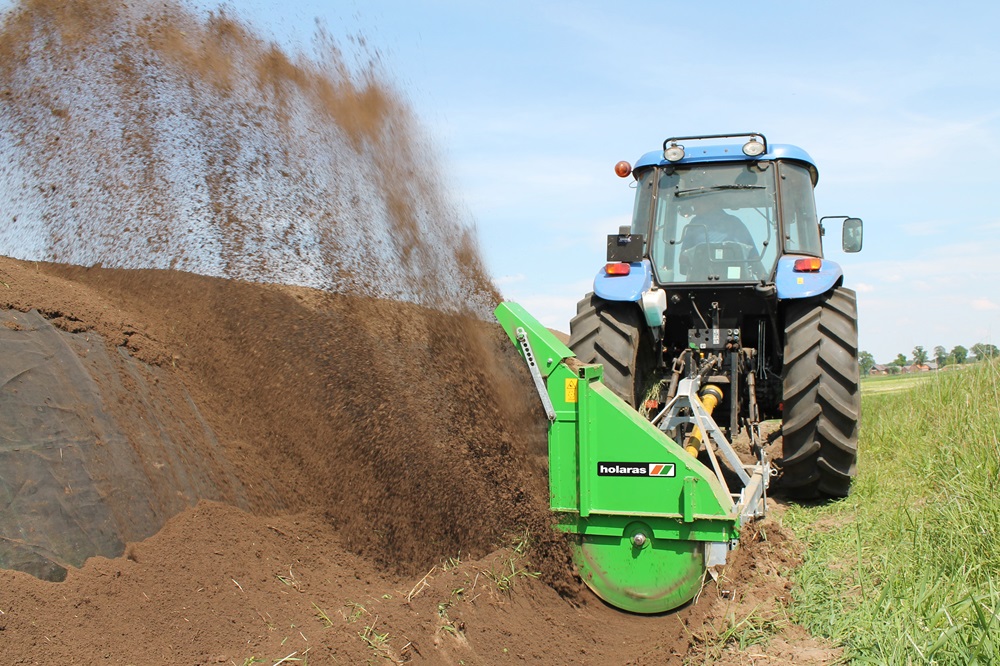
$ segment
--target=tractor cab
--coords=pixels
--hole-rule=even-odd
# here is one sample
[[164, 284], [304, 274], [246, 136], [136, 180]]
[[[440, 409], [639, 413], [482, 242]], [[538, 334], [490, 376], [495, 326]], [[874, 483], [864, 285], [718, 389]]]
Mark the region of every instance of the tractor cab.
[[[816, 212], [813, 190], [819, 174], [809, 155], [794, 146], [768, 146], [763, 135], [748, 135], [750, 139], [740, 151], [739, 145], [709, 145], [687, 153], [679, 141], [730, 137], [680, 137], [666, 140], [663, 151], [644, 155], [631, 172], [638, 183], [631, 230], [647, 238], [646, 252], [656, 284], [774, 283], [780, 256], [822, 257], [822, 226]], [[845, 251], [860, 250], [860, 219], [845, 225]]]

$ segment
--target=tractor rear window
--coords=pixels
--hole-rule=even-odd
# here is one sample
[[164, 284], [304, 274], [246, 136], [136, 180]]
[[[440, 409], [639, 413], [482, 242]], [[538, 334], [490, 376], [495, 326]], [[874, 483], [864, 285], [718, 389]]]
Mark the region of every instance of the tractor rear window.
[[650, 252], [659, 283], [720, 281], [727, 282], [748, 282], [769, 278], [776, 261], [778, 249], [775, 202], [774, 169], [746, 163], [659, 168], [654, 174], [645, 174], [639, 184], [634, 220], [638, 221], [645, 210], [652, 213]]

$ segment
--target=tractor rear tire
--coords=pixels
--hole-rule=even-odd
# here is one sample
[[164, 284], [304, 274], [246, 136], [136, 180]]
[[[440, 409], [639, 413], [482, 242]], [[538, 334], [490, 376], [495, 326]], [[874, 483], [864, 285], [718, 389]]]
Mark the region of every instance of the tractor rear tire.
[[638, 408], [645, 396], [645, 379], [653, 368], [653, 359], [651, 342], [645, 330], [645, 321], [639, 308], [635, 303], [607, 301], [591, 293], [578, 302], [577, 314], [570, 322], [569, 347], [581, 362], [604, 365], [604, 384], [633, 408]]
[[802, 499], [847, 496], [856, 470], [858, 433], [861, 408], [859, 380], [857, 310], [855, 291], [844, 288], [837, 288], [819, 298], [790, 303], [786, 315], [783, 382], [783, 448], [781, 485], [789, 495]]

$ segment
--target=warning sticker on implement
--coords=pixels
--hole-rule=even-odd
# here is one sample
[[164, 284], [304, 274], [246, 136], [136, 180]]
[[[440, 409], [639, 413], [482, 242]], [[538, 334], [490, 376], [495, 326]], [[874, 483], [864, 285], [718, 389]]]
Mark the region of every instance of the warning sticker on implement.
[[575, 378], [567, 378], [565, 381], [565, 402], [570, 403], [578, 403], [578, 380]]
[[648, 463], [626, 462], [598, 462], [598, 476], [661, 477], [676, 477], [675, 463]]

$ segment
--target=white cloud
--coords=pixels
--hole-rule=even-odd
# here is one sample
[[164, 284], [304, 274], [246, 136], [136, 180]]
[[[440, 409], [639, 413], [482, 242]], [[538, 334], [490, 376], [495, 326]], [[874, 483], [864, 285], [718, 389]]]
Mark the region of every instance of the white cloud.
[[513, 284], [524, 281], [527, 277], [522, 273], [511, 275], [506, 275], [496, 278], [494, 281], [497, 286], [502, 288], [507, 285]]
[[994, 220], [977, 225], [973, 229], [973, 231], [980, 232], [991, 232], [1000, 231], [1000, 219]]
[[[997, 259], [994, 240], [987, 235], [982, 242], [942, 245], [915, 250], [905, 259], [876, 259], [844, 266], [849, 283], [859, 294], [859, 328], [861, 348], [871, 352], [879, 362], [889, 360], [899, 353], [909, 354], [919, 344], [927, 350], [939, 345], [949, 349], [959, 344], [968, 347], [981, 339], [984, 331], [995, 330], [1000, 323], [1000, 300], [993, 296], [991, 286], [1000, 283], [1000, 263]], [[979, 267], [973, 279], [963, 268], [973, 265]]]
[[943, 231], [954, 228], [957, 221], [940, 218], [906, 223], [902, 223], [896, 226], [902, 232], [912, 236], [933, 236], [942, 234]]
[[972, 300], [972, 307], [977, 310], [984, 311], [1000, 309], [1000, 305], [997, 304], [986, 298], [980, 298]]
[[545, 295], [541, 294], [529, 295], [523, 295], [515, 300], [545, 326], [569, 333], [569, 321], [576, 312], [576, 305], [584, 293], [573, 296]]
[[502, 289], [505, 299], [515, 301], [521, 305], [545, 326], [568, 333], [570, 320], [576, 313], [576, 306], [579, 300], [593, 288], [593, 272], [585, 278], [560, 281], [553, 280], [542, 283], [531, 284], [527, 282]]

